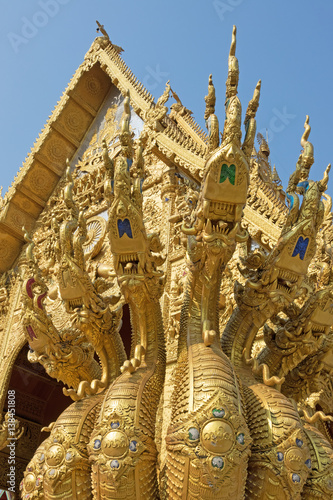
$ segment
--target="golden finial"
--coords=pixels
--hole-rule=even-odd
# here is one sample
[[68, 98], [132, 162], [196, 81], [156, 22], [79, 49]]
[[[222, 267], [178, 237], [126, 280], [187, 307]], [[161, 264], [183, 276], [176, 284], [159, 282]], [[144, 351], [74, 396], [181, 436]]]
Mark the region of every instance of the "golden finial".
[[106, 42], [111, 44], [112, 48], [119, 54], [124, 51], [123, 48], [112, 43], [110, 39], [108, 34], [104, 28], [104, 25], [100, 24], [99, 21], [96, 20], [97, 26], [98, 24], [97, 30], [96, 28], [97, 33], [100, 32], [104, 35]]
[[319, 188], [321, 192], [322, 192], [326, 191], [328, 184], [329, 177], [329, 173], [331, 168], [331, 164], [329, 164], [326, 169], [324, 173], [323, 179], [320, 181], [319, 182]]
[[233, 26], [232, 38], [229, 55], [228, 64], [228, 75], [226, 83], [226, 97], [227, 99], [237, 94], [238, 81], [239, 75], [239, 68], [238, 61], [235, 55], [236, 49], [236, 26]]
[[261, 85], [261, 80], [259, 80], [255, 88], [254, 92], [253, 97], [249, 102], [246, 113], [244, 122], [246, 131], [246, 134], [242, 148], [245, 155], [249, 160], [251, 156], [253, 150], [256, 130], [256, 122], [255, 117], [259, 104], [260, 93]]
[[208, 90], [208, 94], [205, 98], [206, 107], [204, 117], [206, 121], [210, 115], [215, 113], [215, 105], [216, 101], [215, 88], [213, 84], [212, 78], [212, 74], [209, 75]]
[[106, 40], [110, 40], [109, 36], [104, 28], [104, 25], [100, 24], [99, 21], [96, 20], [96, 22], [98, 26], [99, 27], [95, 30], [98, 32], [100, 32], [108, 39]]
[[309, 117], [310, 116], [306, 115], [306, 119], [304, 124], [304, 128], [305, 130], [302, 136], [301, 140], [301, 144], [303, 148], [302, 157], [302, 166], [308, 169], [311, 167], [314, 161], [314, 149], [312, 143], [308, 141], [308, 138], [310, 134], [311, 128], [309, 124]]
[[255, 117], [257, 110], [259, 106], [260, 93], [261, 85], [261, 80], [259, 80], [255, 88], [254, 92], [253, 97], [249, 102], [246, 113], [244, 122], [245, 126], [250, 119]]
[[170, 81], [169, 79], [166, 83], [166, 85], [165, 89], [163, 93], [158, 99], [156, 105], [157, 107], [164, 106], [168, 100], [171, 89], [170, 85]]
[[268, 143], [268, 139], [265, 139], [263, 135], [259, 132], [258, 131], [257, 138], [259, 145], [259, 152], [263, 154], [266, 158], [268, 158], [270, 154], [270, 151]]

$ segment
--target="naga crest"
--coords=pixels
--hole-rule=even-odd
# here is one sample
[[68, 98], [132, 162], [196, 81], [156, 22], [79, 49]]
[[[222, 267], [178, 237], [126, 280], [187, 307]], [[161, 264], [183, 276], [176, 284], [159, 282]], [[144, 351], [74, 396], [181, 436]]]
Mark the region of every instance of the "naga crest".
[[[316, 237], [323, 220], [325, 208], [321, 198], [327, 187], [330, 164], [325, 171], [323, 179], [319, 181], [308, 180], [309, 170], [313, 162], [313, 145], [307, 141], [310, 131], [308, 115], [305, 124], [305, 131], [301, 140], [304, 149], [298, 160], [295, 172], [290, 176], [287, 192], [287, 198], [289, 202], [289, 212], [277, 244], [267, 256], [258, 250], [243, 261], [248, 268], [257, 271], [250, 273], [250, 279], [246, 282], [247, 287], [260, 293], [267, 292], [271, 298], [277, 302], [281, 301], [287, 304], [293, 300], [306, 274], [311, 261], [316, 253]], [[248, 300], [252, 304], [254, 294], [250, 292]], [[303, 202], [300, 203], [299, 195], [303, 195]], [[246, 300], [244, 295], [241, 300]]]
[[218, 120], [215, 114], [215, 91], [212, 80], [212, 75], [209, 76], [208, 94], [205, 99], [206, 104], [205, 119], [209, 134], [209, 141], [208, 154], [204, 171], [200, 196], [189, 227], [183, 226], [184, 233], [202, 238], [205, 243], [219, 247], [225, 245], [229, 246], [231, 253], [237, 241], [244, 241], [247, 236], [240, 228], [240, 222], [246, 201], [249, 182], [249, 160], [251, 156], [256, 128], [255, 116], [259, 103], [261, 82], [259, 81], [256, 87], [253, 98], [250, 102], [246, 114], [245, 121], [246, 135], [242, 146], [241, 141], [241, 104], [237, 94], [238, 77], [239, 72], [237, 59], [235, 55], [236, 43], [236, 27], [234, 27], [229, 57], [228, 78], [226, 84], [226, 97], [225, 106], [226, 116], [221, 145], [219, 141], [219, 127]]
[[[166, 260], [161, 254], [163, 248], [157, 233], [147, 235], [144, 223], [142, 209], [142, 186], [144, 179], [144, 165], [142, 139], [139, 139], [134, 153], [134, 147], [129, 128], [130, 118], [130, 108], [129, 104], [130, 98], [128, 91], [124, 100], [124, 110], [121, 122], [121, 130], [120, 135], [121, 151], [114, 164], [114, 172], [109, 170], [110, 175], [105, 187], [105, 192], [109, 194], [109, 214], [108, 231], [111, 250], [113, 255], [114, 265], [118, 278], [119, 283], [132, 284], [142, 282], [149, 276], [151, 280], [155, 280], [158, 288], [162, 272], [156, 268]], [[156, 293], [162, 293], [162, 286], [159, 291]]]

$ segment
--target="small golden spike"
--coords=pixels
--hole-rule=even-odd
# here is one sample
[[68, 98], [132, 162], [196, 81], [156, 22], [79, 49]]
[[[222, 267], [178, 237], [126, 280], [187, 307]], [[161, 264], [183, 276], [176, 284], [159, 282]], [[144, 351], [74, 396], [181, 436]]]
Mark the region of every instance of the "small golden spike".
[[319, 188], [321, 192], [325, 192], [327, 188], [328, 184], [329, 177], [329, 173], [331, 168], [331, 164], [329, 164], [326, 169], [324, 173], [323, 179], [320, 181], [319, 182]]
[[309, 117], [310, 116], [306, 115], [306, 119], [304, 124], [304, 128], [305, 130], [302, 136], [301, 140], [301, 144], [303, 148], [302, 157], [302, 164], [304, 168], [310, 169], [314, 161], [314, 149], [312, 143], [308, 141], [308, 138], [310, 134], [311, 130], [311, 128], [309, 124]]
[[204, 117], [206, 121], [210, 115], [215, 113], [215, 105], [216, 101], [215, 88], [212, 79], [212, 74], [209, 75], [208, 90], [208, 94], [205, 98], [206, 107]]
[[158, 99], [156, 105], [156, 107], [166, 106], [165, 105], [167, 101], [168, 101], [171, 89], [170, 83], [170, 80], [169, 79], [166, 83], [166, 85], [165, 89], [163, 93]]
[[306, 115], [306, 119], [304, 124], [304, 128], [305, 130], [302, 136], [301, 140], [301, 144], [304, 149], [308, 138], [311, 131], [311, 128], [309, 124], [309, 115]]
[[244, 154], [248, 160], [250, 160], [254, 144], [256, 129], [256, 122], [255, 117], [259, 104], [261, 84], [261, 80], [259, 80], [256, 86], [254, 91], [253, 98], [249, 101], [244, 122], [246, 130], [246, 134], [242, 148]]
[[256, 113], [259, 106], [260, 93], [261, 87], [261, 80], [259, 80], [255, 88], [254, 92], [253, 97], [249, 102], [246, 113], [244, 123], [245, 125], [251, 118], [255, 118]]
[[236, 26], [233, 26], [232, 38], [229, 55], [228, 64], [228, 75], [226, 83], [226, 97], [227, 99], [237, 94], [238, 81], [239, 75], [239, 68], [238, 61], [235, 54], [236, 52]]

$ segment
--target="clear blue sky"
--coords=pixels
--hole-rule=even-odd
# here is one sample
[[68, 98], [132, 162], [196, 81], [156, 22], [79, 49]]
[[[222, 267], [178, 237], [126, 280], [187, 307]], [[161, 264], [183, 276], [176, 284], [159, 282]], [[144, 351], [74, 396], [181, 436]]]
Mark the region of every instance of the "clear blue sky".
[[[197, 121], [204, 127], [204, 97], [207, 92], [208, 75], [212, 72], [217, 96], [217, 113], [222, 125], [224, 117], [223, 108], [228, 55], [233, 23], [237, 26], [237, 52], [240, 68], [239, 92], [244, 113], [258, 78], [263, 79], [260, 107], [257, 114], [258, 130], [269, 130], [272, 165], [276, 164], [280, 176], [285, 186], [298, 158], [305, 115], [309, 113], [312, 130], [310, 138], [314, 145], [315, 160], [311, 176], [316, 181], [333, 158], [331, 147], [333, 106], [332, 78], [333, 18], [333, 4], [327, 0], [279, 0], [167, 0], [117, 0], [14, 0], [5, 4], [0, 21], [2, 76], [0, 82], [1, 116], [1, 172], [0, 183], [4, 188], [4, 194], [74, 72], [82, 61], [96, 34], [96, 18], [104, 25], [114, 43], [124, 48], [123, 58], [135, 74], [148, 88], [156, 98], [162, 93], [167, 78], [187, 108], [192, 110]], [[333, 181], [330, 181], [328, 193], [333, 195]]]

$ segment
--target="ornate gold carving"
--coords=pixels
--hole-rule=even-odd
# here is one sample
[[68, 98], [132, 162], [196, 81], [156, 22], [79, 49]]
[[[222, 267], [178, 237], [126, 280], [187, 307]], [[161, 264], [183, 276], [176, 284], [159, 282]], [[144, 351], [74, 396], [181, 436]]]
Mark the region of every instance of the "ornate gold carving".
[[[26, 214], [25, 222], [33, 224], [46, 200], [46, 206], [19, 261], [20, 275], [4, 275], [0, 282], [0, 359], [5, 379], [0, 392], [3, 404], [12, 365], [25, 340], [30, 342], [29, 360], [42, 363], [48, 373], [69, 386], [65, 392], [75, 400], [46, 430], [51, 434], [38, 448], [25, 471], [22, 486], [22, 498], [91, 498], [203, 499], [316, 498], [331, 499], [333, 483], [333, 427], [332, 244], [333, 240], [331, 200], [325, 193], [329, 167], [320, 182], [307, 179], [313, 156], [308, 116], [301, 142], [303, 149], [285, 194], [275, 168], [270, 165], [268, 141], [258, 134], [258, 151], [254, 149], [255, 115], [259, 102], [260, 80], [245, 114], [245, 139], [241, 142], [241, 106], [237, 93], [239, 70], [236, 55], [236, 28], [232, 34], [226, 86], [226, 116], [221, 140], [215, 109], [215, 89], [210, 75], [205, 115], [209, 137], [202, 132], [169, 84], [156, 103], [121, 59], [121, 48], [112, 44], [102, 24], [97, 24], [103, 36], [96, 39], [26, 163], [26, 178], [21, 171], [15, 186], [1, 206], [1, 219], [0, 250], [3, 244], [3, 268], [11, 265], [20, 248], [12, 234], [22, 238], [22, 228], [10, 223], [12, 217]], [[132, 332], [122, 330], [126, 344], [131, 333], [128, 359], [119, 333], [123, 304], [128, 303]], [[135, 140], [130, 125], [131, 106], [143, 122], [142, 135]], [[101, 110], [102, 103], [113, 83], [124, 97], [124, 112], [118, 129], [118, 106], [121, 101], [112, 90]], [[75, 165], [67, 160], [67, 171], [50, 198], [50, 194], [65, 168], [64, 158], [75, 154]], [[171, 91], [175, 101], [169, 114], [166, 105]], [[37, 399], [31, 398], [28, 403], [38, 413]], [[14, 258], [6, 249], [16, 247]], [[3, 443], [8, 438], [3, 424]], [[19, 406], [24, 393], [18, 393]], [[26, 197], [26, 212], [21, 202]]]

